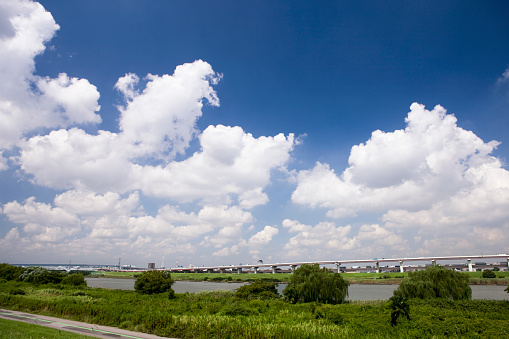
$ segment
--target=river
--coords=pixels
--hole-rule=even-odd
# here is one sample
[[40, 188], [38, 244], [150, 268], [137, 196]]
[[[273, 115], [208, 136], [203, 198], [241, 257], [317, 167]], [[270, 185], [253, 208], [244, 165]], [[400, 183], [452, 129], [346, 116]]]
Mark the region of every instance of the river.
[[[349, 300], [385, 300], [390, 298], [398, 285], [364, 284], [353, 284], [349, 286]], [[234, 290], [245, 284], [243, 283], [200, 282], [186, 281], [176, 281], [172, 287], [176, 293], [183, 293], [188, 292], [193, 293], [203, 291], [226, 290]], [[503, 291], [507, 286], [487, 285], [471, 285], [472, 291], [472, 299], [482, 299], [509, 300], [509, 293]], [[134, 290], [135, 279], [96, 278], [95, 278], [85, 278], [88, 286], [92, 287], [113, 289]], [[285, 284], [280, 284], [278, 288], [280, 294], [285, 287]]]

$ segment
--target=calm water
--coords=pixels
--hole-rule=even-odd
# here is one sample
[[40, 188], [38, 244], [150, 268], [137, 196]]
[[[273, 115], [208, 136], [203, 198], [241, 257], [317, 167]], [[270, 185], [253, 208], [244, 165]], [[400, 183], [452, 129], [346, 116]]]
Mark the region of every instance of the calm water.
[[[349, 300], [385, 300], [390, 298], [398, 285], [366, 285], [354, 284], [349, 286]], [[176, 281], [172, 287], [178, 293], [223, 290], [234, 290], [245, 284], [243, 283], [200, 282]], [[505, 292], [505, 286], [479, 285], [471, 285], [473, 299], [484, 299], [509, 300], [509, 293]], [[134, 290], [134, 279], [95, 278], [86, 278], [87, 284], [90, 287], [130, 290]], [[286, 284], [280, 284], [278, 289], [281, 293]]]

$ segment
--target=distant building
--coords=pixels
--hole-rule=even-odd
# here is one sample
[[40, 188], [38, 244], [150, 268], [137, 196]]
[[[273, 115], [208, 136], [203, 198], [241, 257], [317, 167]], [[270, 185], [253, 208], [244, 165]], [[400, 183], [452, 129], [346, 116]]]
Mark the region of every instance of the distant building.
[[155, 269], [155, 263], [148, 263], [148, 269], [153, 269], [151, 270]]

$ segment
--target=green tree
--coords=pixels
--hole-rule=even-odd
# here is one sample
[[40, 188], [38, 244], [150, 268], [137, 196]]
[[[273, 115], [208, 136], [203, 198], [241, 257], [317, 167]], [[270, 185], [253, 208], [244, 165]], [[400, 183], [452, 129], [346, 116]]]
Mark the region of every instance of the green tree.
[[496, 273], [492, 270], [484, 270], [482, 273], [482, 277], [485, 278], [496, 278]]
[[290, 279], [289, 283], [283, 292], [283, 294], [286, 300], [293, 303], [300, 302], [319, 302], [329, 304], [336, 304], [343, 303], [348, 295], [348, 283], [341, 277], [339, 273], [333, 273], [325, 268], [320, 269], [319, 265], [314, 265], [304, 264], [294, 271]]
[[1, 263], [3, 264], [0, 264], [0, 278], [8, 281], [13, 280], [19, 279], [20, 274], [23, 272], [23, 268], [18, 266], [13, 266], [5, 263]]
[[440, 266], [431, 266], [422, 271], [409, 272], [409, 277], [403, 280], [394, 294], [399, 294], [405, 298], [418, 298], [422, 299], [437, 298], [441, 298], [457, 300], [467, 299], [471, 299], [471, 289], [469, 285], [469, 279], [467, 274], [462, 273], [446, 269]]
[[275, 299], [280, 297], [277, 291], [277, 284], [272, 282], [266, 282], [259, 280], [257, 280], [249, 284], [242, 286], [236, 290], [235, 295], [236, 297], [249, 300], [254, 299]]
[[171, 277], [170, 273], [166, 271], [159, 271], [153, 270], [151, 271], [147, 271], [140, 275], [137, 279], [134, 287], [136, 291], [142, 294], [154, 294], [163, 293], [169, 291], [171, 295], [175, 293], [171, 287], [175, 281]]
[[19, 280], [26, 282], [37, 284], [58, 284], [65, 278], [66, 274], [62, 272], [53, 270], [49, 270], [41, 267], [28, 267], [23, 270], [19, 277]]

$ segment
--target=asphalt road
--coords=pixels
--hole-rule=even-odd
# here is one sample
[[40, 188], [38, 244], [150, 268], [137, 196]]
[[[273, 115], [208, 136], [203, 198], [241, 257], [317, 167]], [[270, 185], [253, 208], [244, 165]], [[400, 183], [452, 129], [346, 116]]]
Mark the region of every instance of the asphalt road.
[[57, 318], [14, 311], [2, 309], [0, 309], [0, 318], [19, 321], [71, 332], [98, 338], [117, 338], [122, 339], [126, 338], [137, 339], [145, 339], [166, 338], [154, 335], [130, 331], [125, 330], [113, 327], [97, 325]]

